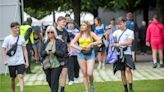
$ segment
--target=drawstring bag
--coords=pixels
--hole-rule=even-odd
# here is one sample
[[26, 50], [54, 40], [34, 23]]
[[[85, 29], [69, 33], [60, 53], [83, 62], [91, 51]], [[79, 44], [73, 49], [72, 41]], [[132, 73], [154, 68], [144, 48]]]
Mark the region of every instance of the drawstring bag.
[[118, 60], [116, 48], [114, 47], [113, 46], [113, 45], [115, 41], [115, 40], [112, 34], [110, 34], [109, 37], [110, 41], [108, 42], [110, 42], [108, 50], [107, 61], [108, 64], [112, 64], [116, 62]]

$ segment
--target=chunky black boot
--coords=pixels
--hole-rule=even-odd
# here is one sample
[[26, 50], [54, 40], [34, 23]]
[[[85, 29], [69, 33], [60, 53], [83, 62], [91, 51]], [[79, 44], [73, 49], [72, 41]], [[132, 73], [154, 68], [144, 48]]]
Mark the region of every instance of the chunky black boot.
[[125, 88], [124, 92], [128, 92], [128, 88], [127, 85], [124, 85], [124, 90]]

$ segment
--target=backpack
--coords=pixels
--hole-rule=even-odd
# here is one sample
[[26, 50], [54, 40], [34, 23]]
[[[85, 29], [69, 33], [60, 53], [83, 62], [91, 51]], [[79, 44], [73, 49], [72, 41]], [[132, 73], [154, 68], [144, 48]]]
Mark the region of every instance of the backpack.
[[126, 27], [131, 30], [134, 31], [135, 31], [135, 25], [134, 21], [130, 20], [127, 20], [126, 23]]

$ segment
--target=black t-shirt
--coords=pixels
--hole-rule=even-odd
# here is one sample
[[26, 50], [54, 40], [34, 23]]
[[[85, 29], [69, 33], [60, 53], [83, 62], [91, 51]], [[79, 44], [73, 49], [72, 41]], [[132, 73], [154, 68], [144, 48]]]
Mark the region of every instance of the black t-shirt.
[[[58, 59], [60, 62], [63, 62], [63, 61], [66, 62], [68, 60], [68, 49], [67, 48], [68, 48], [67, 44], [70, 43], [71, 40], [70, 39], [68, 32], [65, 29], [63, 31], [60, 31], [57, 28], [56, 31], [58, 36], [61, 36], [62, 37], [62, 39], [64, 41], [64, 43], [60, 43], [60, 44], [58, 44], [59, 46], [56, 46], [56, 48], [58, 48], [58, 51], [63, 51], [64, 54], [62, 56], [57, 56]], [[65, 53], [64, 51], [66, 51]], [[63, 51], [63, 50], [65, 50]], [[59, 48], [58, 47], [59, 47]]]
[[62, 37], [62, 41], [63, 39], [66, 43], [70, 43], [71, 39], [70, 41], [69, 33], [64, 29], [63, 31], [59, 31], [56, 27], [57, 35], [60, 36], [61, 34]]

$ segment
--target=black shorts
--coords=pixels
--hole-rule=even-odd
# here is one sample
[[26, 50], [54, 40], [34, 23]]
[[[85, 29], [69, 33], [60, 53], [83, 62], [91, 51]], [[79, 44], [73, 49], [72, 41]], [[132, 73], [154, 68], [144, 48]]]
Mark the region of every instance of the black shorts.
[[17, 74], [24, 74], [25, 69], [25, 65], [23, 64], [19, 65], [13, 66], [9, 66], [9, 71], [10, 77], [15, 78]]
[[135, 65], [132, 59], [132, 56], [130, 55], [125, 55], [125, 61], [123, 62], [117, 62], [115, 63], [117, 67], [117, 70], [125, 70], [127, 66], [128, 67], [131, 69], [135, 69]]

